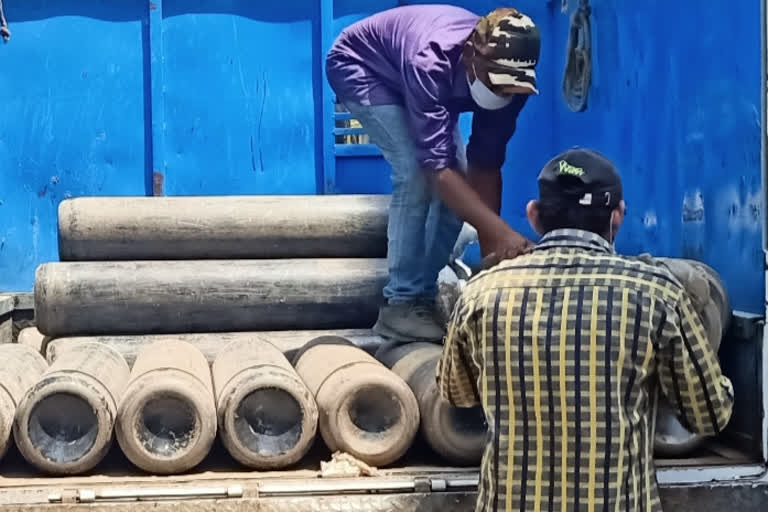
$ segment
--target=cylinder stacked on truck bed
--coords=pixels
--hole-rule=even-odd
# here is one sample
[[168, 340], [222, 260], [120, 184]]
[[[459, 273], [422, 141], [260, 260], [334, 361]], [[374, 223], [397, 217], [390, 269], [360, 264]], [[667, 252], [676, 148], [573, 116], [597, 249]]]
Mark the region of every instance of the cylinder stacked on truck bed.
[[198, 465], [208, 454], [216, 436], [217, 426], [210, 367], [202, 353], [192, 345], [178, 341], [163, 341], [146, 346], [140, 352], [132, 370], [130, 380], [120, 407], [116, 431], [120, 447], [131, 462], [147, 472], [159, 474], [171, 474], [184, 472]]
[[388, 343], [382, 346], [375, 357], [388, 367], [397, 375], [407, 382], [415, 394], [420, 410], [422, 434], [433, 450], [452, 463], [466, 465], [479, 465], [486, 445], [487, 428], [482, 407], [466, 408], [454, 407], [440, 396], [436, 381], [436, 369], [442, 353], [441, 346], [433, 343], [413, 342], [404, 344]]
[[386, 255], [387, 243], [386, 234], [389, 197], [381, 195], [345, 195], [341, 196], [298, 196], [112, 197], [88, 197], [65, 200], [59, 205], [59, 252], [61, 261], [110, 260], [128, 260], [316, 258], [380, 258]]
[[[349, 329], [369, 329], [376, 318], [386, 274], [388, 196], [269, 196], [188, 198], [82, 198], [64, 201], [59, 208], [59, 245], [61, 262], [39, 266], [35, 284], [36, 318], [40, 332], [52, 339], [46, 353], [55, 361], [87, 339], [114, 345], [136, 364], [120, 416], [118, 437], [129, 458], [146, 470], [160, 472], [154, 465], [142, 462], [126, 431], [140, 423], [138, 411], [130, 421], [127, 409], [142, 395], [137, 386], [142, 373], [153, 373], [137, 354], [143, 346], [167, 342], [170, 334], [205, 349], [209, 362], [227, 341], [227, 351], [220, 353], [215, 369], [224, 443], [238, 460], [253, 467], [278, 467], [295, 462], [308, 448], [317, 427], [313, 397], [279, 350], [291, 355], [323, 329], [341, 330], [373, 353], [380, 340], [369, 332], [355, 334]], [[281, 350], [262, 343], [256, 348], [252, 331], [293, 331], [273, 334]], [[274, 408], [276, 392], [292, 397]], [[274, 426], [264, 424], [271, 416]], [[162, 472], [181, 471], [175, 467]]]
[[284, 468], [298, 462], [308, 451], [314, 440], [317, 427], [318, 412], [314, 397], [280, 350], [267, 341], [252, 339], [231, 342], [223, 348], [213, 364], [213, 376], [221, 438], [229, 453], [241, 463], [254, 469], [267, 470]]
[[95, 343], [84, 343], [73, 346], [50, 366], [31, 389], [25, 394], [18, 407], [13, 430], [17, 446], [26, 460], [41, 470], [49, 473], [62, 475], [77, 474], [88, 471], [103, 459], [112, 443], [114, 426], [119, 403], [129, 375], [129, 369], [123, 358], [115, 351], [106, 345]]
[[332, 336], [313, 339], [297, 354], [294, 361], [296, 370], [306, 383], [316, 400], [320, 414], [319, 425], [322, 437], [330, 450], [346, 452], [368, 464], [377, 465], [387, 465], [399, 459], [411, 445], [419, 425], [419, 408], [412, 391], [404, 381], [367, 353], [342, 338]]
[[68, 337], [57, 338], [46, 344], [45, 354], [49, 363], [55, 361], [61, 353], [74, 344], [90, 341], [107, 344], [122, 354], [128, 364], [132, 366], [141, 348], [152, 343], [171, 340], [183, 341], [192, 344], [202, 352], [210, 364], [213, 362], [224, 346], [234, 342], [265, 341], [271, 343], [284, 353], [289, 360], [293, 358], [296, 352], [310, 340], [323, 335], [334, 335], [341, 336], [373, 355], [383, 340], [368, 329], [345, 329], [331, 331], [314, 330], [306, 331], [271, 331], [181, 334], [147, 335], [111, 335]]
[[0, 344], [0, 460], [4, 456], [7, 450], [12, 430], [13, 423], [18, 404], [26, 393], [39, 379], [48, 366], [44, 359], [35, 348], [20, 344]]
[[258, 330], [321, 329], [370, 327], [375, 320], [387, 271], [385, 261], [372, 259], [323, 259], [319, 260], [240, 260], [47, 263], [37, 269], [35, 286], [35, 306], [39, 331], [50, 336], [89, 334], [147, 334]]

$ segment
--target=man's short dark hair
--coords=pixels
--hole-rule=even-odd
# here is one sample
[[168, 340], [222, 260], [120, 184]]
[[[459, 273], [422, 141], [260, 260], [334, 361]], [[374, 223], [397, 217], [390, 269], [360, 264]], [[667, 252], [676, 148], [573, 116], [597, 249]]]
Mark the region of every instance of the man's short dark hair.
[[541, 227], [545, 233], [559, 229], [578, 229], [591, 232], [603, 236], [608, 235], [610, 228], [611, 216], [614, 209], [597, 207], [587, 208], [576, 205], [569, 205], [538, 202], [538, 216]]

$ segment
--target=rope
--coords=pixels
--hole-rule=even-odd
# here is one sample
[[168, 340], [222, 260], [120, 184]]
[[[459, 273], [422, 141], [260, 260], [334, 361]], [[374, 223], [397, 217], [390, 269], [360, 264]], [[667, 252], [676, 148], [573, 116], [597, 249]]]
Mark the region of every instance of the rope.
[[3, 8], [3, 4], [2, 0], [0, 0], [0, 36], [6, 44], [11, 37], [11, 33], [8, 27], [7, 21], [5, 17]]
[[567, 60], [563, 82], [563, 95], [568, 108], [576, 113], [586, 110], [588, 93], [591, 81], [592, 66], [591, 57], [591, 31], [590, 20], [591, 8], [588, 0], [580, 0], [579, 6], [571, 17], [571, 22], [567, 50]]

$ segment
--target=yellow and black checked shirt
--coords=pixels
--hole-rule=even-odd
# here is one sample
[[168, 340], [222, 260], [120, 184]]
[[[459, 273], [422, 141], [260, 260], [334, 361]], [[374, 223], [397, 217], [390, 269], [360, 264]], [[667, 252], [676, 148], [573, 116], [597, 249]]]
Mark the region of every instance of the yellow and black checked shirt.
[[482, 464], [477, 510], [486, 512], [661, 511], [652, 452], [650, 401], [652, 386], [657, 381], [672, 404], [678, 404], [685, 426], [704, 435], [718, 434], [729, 421], [732, 405], [731, 381], [724, 377], [689, 297], [669, 272], [635, 259], [617, 256], [604, 238], [579, 230], [557, 230], [546, 235], [532, 253], [505, 262], [471, 279], [457, 304], [448, 331], [438, 372], [440, 394], [458, 406], [483, 405], [491, 434]]

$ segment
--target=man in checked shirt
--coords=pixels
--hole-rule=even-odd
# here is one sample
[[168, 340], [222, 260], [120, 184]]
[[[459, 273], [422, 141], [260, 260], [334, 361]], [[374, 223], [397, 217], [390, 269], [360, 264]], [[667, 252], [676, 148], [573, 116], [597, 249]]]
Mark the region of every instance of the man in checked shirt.
[[676, 404], [685, 427], [702, 435], [717, 435], [729, 421], [733, 401], [731, 383], [722, 373], [701, 322], [686, 291], [667, 270], [614, 253], [613, 242], [625, 212], [620, 179], [612, 163], [593, 151], [574, 148], [550, 160], [539, 176], [539, 199], [528, 204], [527, 213], [531, 225], [543, 237], [531, 253], [503, 262], [471, 279], [457, 304], [446, 337], [437, 379], [442, 396], [460, 407], [482, 404], [491, 431], [481, 470], [477, 511], [603, 511], [661, 511], [652, 452], [650, 398], [656, 382], [671, 404]]

